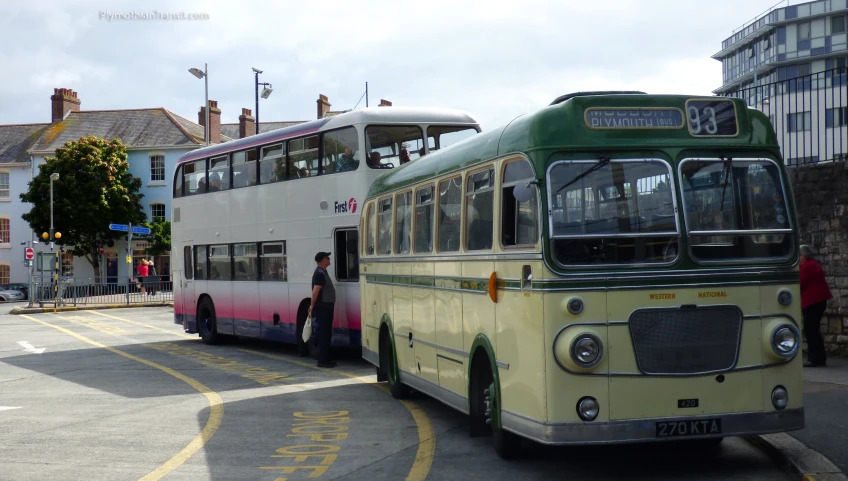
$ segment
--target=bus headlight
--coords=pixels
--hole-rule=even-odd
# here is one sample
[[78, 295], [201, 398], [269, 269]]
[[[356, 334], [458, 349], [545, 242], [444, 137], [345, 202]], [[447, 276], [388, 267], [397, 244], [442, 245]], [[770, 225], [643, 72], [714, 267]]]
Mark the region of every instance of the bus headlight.
[[577, 404], [577, 412], [580, 418], [585, 421], [591, 421], [598, 417], [599, 411], [599, 404], [595, 398], [586, 396], [580, 399]]
[[784, 307], [788, 307], [792, 302], [792, 296], [791, 292], [785, 289], [781, 289], [778, 294], [778, 301], [780, 305]]
[[800, 340], [800, 333], [794, 325], [788, 324], [781, 324], [776, 327], [773, 332], [771, 338], [771, 344], [772, 348], [777, 355], [783, 358], [791, 358], [796, 354], [799, 348]]
[[774, 388], [771, 395], [771, 399], [774, 407], [779, 410], [784, 409], [788, 404], [788, 392], [784, 387], [779, 385]]
[[600, 339], [593, 334], [586, 333], [580, 335], [575, 338], [571, 345], [571, 356], [575, 363], [584, 368], [590, 368], [598, 364], [602, 358], [603, 345]]

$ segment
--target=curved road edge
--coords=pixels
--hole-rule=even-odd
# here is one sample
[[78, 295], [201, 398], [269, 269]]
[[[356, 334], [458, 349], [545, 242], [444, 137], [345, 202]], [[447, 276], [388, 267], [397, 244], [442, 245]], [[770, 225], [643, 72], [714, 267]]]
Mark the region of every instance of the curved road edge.
[[789, 473], [805, 481], [848, 481], [848, 477], [832, 462], [820, 453], [810, 448], [790, 435], [781, 433], [756, 436], [748, 436], [744, 439], [765, 453]]

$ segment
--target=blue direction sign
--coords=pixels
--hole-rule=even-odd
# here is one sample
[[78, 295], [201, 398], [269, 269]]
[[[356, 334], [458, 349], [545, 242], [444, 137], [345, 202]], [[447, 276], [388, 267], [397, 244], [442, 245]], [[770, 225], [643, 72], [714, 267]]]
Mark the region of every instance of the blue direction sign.
[[150, 228], [142, 227], [134, 227], [136, 226], [132, 227], [132, 232], [135, 234], [142, 234], [146, 235], [151, 233], [151, 229]]
[[129, 231], [129, 227], [128, 225], [120, 224], [110, 224], [109, 227], [110, 230], [117, 231], [127, 232]]

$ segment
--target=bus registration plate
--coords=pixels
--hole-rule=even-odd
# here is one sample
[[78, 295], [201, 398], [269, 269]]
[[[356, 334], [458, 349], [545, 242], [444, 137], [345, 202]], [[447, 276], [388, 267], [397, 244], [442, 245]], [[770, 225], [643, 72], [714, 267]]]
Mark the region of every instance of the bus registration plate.
[[696, 436], [721, 434], [721, 419], [715, 418], [713, 419], [706, 419], [683, 421], [674, 421], [656, 422], [656, 437]]

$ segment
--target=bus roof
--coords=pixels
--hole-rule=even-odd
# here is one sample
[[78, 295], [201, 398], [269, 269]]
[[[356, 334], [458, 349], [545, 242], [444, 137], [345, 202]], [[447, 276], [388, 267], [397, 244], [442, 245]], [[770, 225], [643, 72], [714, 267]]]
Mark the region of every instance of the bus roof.
[[[519, 116], [506, 125], [477, 135], [394, 169], [378, 178], [369, 191], [369, 198], [455, 170], [471, 166], [508, 153], [526, 152], [534, 162], [538, 174], [544, 173], [547, 155], [533, 155], [534, 152], [552, 152], [557, 150], [606, 152], [679, 148], [702, 149], [706, 148], [771, 149], [777, 152], [779, 148], [774, 131], [767, 117], [759, 111], [747, 108], [744, 100], [721, 97], [707, 97], [676, 95], [649, 95], [635, 92], [629, 93], [588, 92], [559, 98], [550, 105], [532, 113]], [[682, 127], [670, 129], [628, 129], [598, 130], [589, 128], [586, 122], [586, 111], [590, 108], [621, 108], [644, 109], [669, 108], [679, 110], [685, 120], [687, 100], [729, 100], [734, 103], [739, 134], [733, 137], [695, 137], [690, 134], [685, 121]]]
[[356, 110], [325, 118], [309, 121], [303, 123], [224, 143], [201, 148], [187, 153], [177, 163], [182, 163], [287, 139], [315, 132], [330, 130], [354, 124], [367, 123], [406, 123], [423, 124], [478, 125], [477, 121], [468, 113], [457, 109], [418, 107], [370, 107]]

